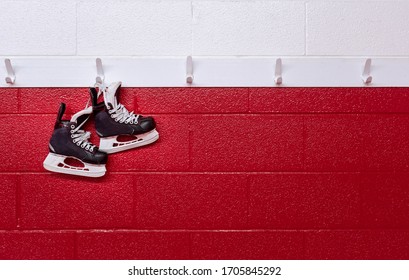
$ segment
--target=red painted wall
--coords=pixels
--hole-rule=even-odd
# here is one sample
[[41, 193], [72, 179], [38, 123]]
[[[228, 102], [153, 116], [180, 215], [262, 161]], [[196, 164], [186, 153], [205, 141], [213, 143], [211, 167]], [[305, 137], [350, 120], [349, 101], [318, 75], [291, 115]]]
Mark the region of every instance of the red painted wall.
[[[157, 143], [147, 147], [110, 156], [105, 177], [98, 179], [83, 178], [46, 172], [41, 165], [48, 152], [48, 143], [60, 101], [67, 103], [69, 115], [83, 108], [88, 98], [87, 89], [0, 89], [0, 144], [3, 149], [0, 158], [0, 259], [409, 259], [409, 88], [274, 88], [209, 88], [123, 89], [122, 101], [130, 109], [155, 117], [161, 137]], [[86, 129], [94, 130], [92, 121]], [[98, 140], [94, 132], [92, 139], [97, 144]]]

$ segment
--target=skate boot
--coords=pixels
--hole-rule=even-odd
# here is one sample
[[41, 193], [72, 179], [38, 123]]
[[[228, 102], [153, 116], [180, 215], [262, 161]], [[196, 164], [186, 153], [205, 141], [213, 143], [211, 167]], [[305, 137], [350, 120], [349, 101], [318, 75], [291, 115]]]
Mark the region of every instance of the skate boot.
[[80, 129], [86, 122], [92, 113], [92, 107], [89, 107], [73, 115], [70, 121], [61, 119], [65, 111], [65, 104], [61, 103], [58, 114], [53, 133], [49, 143], [49, 149], [50, 151], [43, 164], [44, 168], [50, 171], [67, 174], [90, 177], [100, 177], [104, 175], [106, 171], [105, 165], [107, 161], [107, 154], [103, 152], [99, 151], [98, 147], [89, 142], [90, 133]]
[[[100, 137], [100, 144], [99, 149], [109, 154], [127, 150], [150, 144], [156, 141], [160, 137], [155, 128], [156, 124], [152, 117], [144, 117], [140, 115], [136, 115], [132, 112], [129, 112], [123, 105], [119, 103], [119, 95], [121, 87], [121, 82], [116, 82], [105, 88], [101, 89], [97, 92], [96, 88], [90, 88], [90, 92], [95, 118], [95, 125], [97, 133]], [[98, 97], [103, 94], [103, 102], [98, 103]]]

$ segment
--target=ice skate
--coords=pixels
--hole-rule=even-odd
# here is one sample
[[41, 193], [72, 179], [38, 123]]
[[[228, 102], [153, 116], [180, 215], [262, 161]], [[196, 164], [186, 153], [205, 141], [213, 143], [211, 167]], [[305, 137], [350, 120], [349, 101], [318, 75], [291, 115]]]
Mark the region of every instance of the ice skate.
[[[100, 137], [100, 144], [99, 149], [107, 153], [114, 153], [131, 149], [147, 145], [156, 141], [160, 137], [155, 128], [156, 124], [152, 117], [144, 117], [128, 111], [118, 100], [121, 87], [121, 82], [116, 82], [107, 87], [102, 89], [98, 92], [95, 88], [90, 88], [91, 98], [95, 116], [95, 125], [97, 133]], [[99, 94], [103, 94], [104, 102], [98, 103]]]
[[70, 121], [61, 119], [65, 111], [65, 104], [61, 103], [53, 133], [49, 143], [49, 149], [50, 151], [43, 164], [44, 168], [50, 171], [67, 174], [90, 177], [100, 177], [104, 175], [106, 171], [105, 165], [107, 161], [107, 154], [103, 152], [99, 151], [98, 147], [89, 142], [90, 133], [80, 129], [88, 119], [93, 110], [91, 106], [73, 115]]

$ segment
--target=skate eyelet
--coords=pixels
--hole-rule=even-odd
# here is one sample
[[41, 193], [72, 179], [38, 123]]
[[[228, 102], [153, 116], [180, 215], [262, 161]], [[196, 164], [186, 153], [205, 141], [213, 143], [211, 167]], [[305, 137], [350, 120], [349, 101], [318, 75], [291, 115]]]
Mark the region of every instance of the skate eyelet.
[[74, 138], [74, 135], [71, 135], [71, 138]]
[[74, 129], [76, 127], [73, 125], [71, 125], [71, 129]]

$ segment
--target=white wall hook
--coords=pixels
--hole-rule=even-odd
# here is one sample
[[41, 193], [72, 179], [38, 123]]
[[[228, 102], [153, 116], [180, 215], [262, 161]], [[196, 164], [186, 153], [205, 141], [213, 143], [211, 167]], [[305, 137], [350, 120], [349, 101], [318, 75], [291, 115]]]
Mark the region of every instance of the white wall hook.
[[275, 84], [280, 85], [282, 84], [282, 62], [281, 58], [277, 58], [279, 59], [276, 59], [275, 70], [275, 79], [274, 77]]
[[188, 56], [186, 62], [186, 83], [192, 84], [193, 82], [194, 77], [193, 74], [193, 61], [191, 56]]
[[104, 82], [104, 78], [105, 78], [103, 69], [102, 62], [100, 58], [97, 58], [96, 60], [96, 64], [97, 72], [96, 81], [97, 83], [102, 85]]
[[370, 75], [371, 65], [371, 59], [366, 59], [365, 65], [361, 76], [362, 79], [365, 84], [368, 84], [372, 82], [372, 76]]
[[11, 63], [10, 59], [5, 59], [5, 63], [7, 74], [7, 75], [5, 79], [6, 83], [10, 84], [14, 84], [15, 80], [15, 73], [11, 64]]

